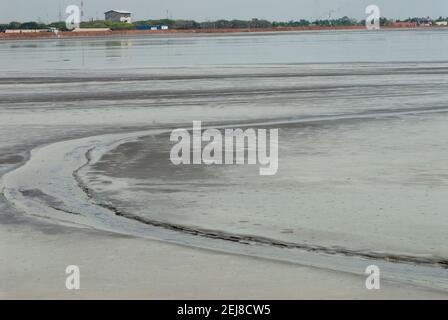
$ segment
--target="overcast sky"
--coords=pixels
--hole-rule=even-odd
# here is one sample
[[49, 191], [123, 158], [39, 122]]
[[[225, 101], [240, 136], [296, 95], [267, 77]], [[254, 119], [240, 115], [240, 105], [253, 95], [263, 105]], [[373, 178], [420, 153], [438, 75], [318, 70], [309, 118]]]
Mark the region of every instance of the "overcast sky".
[[[194, 19], [199, 21], [222, 18], [229, 19], [239, 19], [262, 18], [279, 21], [296, 20], [302, 18], [308, 19], [327, 18], [332, 11], [332, 17], [340, 17], [345, 15], [357, 18], [363, 18], [366, 5], [375, 4], [381, 8], [381, 15], [386, 17], [403, 18], [411, 16], [448, 16], [448, 0], [127, 0], [84, 0], [85, 19], [94, 18], [104, 19], [103, 13], [110, 9], [124, 9], [133, 12], [134, 20], [163, 18], [168, 16], [175, 19]], [[22, 21], [42, 20], [44, 22], [54, 21], [58, 19], [60, 5], [64, 14], [66, 5], [75, 4], [80, 4], [82, 0], [0, 0], [0, 22], [8, 22], [13, 20]]]

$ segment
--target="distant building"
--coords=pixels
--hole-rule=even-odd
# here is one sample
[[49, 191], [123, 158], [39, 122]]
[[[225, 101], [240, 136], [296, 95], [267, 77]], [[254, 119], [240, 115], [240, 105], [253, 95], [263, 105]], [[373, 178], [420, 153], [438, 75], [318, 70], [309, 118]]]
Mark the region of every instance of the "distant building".
[[415, 28], [417, 27], [417, 23], [415, 22], [393, 22], [390, 26], [394, 28]]
[[33, 33], [46, 32], [50, 32], [50, 29], [8, 29], [3, 32], [8, 33], [19, 34], [26, 33]]
[[419, 24], [421, 26], [425, 27], [429, 27], [433, 25], [433, 21], [428, 17], [429, 18], [424, 18], [420, 19]]
[[105, 20], [116, 22], [121, 22], [132, 23], [131, 12], [123, 10], [112, 10], [105, 12]]
[[112, 30], [109, 28], [76, 28], [71, 31], [73, 32], [107, 32]]
[[168, 30], [169, 28], [168, 26], [164, 25], [141, 25], [136, 27], [136, 30]]
[[436, 24], [438, 26], [448, 26], [448, 21], [437, 21]]

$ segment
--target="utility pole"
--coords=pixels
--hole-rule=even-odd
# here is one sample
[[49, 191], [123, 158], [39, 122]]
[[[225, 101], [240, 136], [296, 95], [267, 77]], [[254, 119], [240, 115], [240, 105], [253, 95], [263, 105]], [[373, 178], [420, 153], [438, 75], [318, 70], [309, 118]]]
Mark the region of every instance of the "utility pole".
[[81, 22], [80, 20], [81, 23], [83, 21], [84, 13], [84, 1], [81, 1], [81, 7], [80, 18]]
[[58, 18], [58, 22], [61, 22], [62, 20], [62, 12], [61, 3], [59, 0], [59, 11]]
[[328, 20], [331, 27], [332, 25], [332, 21], [331, 23], [332, 16], [335, 11], [336, 10], [330, 10], [329, 13]]

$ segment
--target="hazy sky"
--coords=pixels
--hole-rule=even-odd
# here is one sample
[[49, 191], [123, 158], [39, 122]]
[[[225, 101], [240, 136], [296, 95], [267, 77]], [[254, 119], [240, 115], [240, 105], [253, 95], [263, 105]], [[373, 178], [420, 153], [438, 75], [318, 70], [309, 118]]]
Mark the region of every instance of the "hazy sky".
[[[403, 18], [411, 16], [448, 16], [448, 0], [274, 0], [160, 0], [84, 0], [85, 18], [104, 18], [103, 13], [110, 9], [125, 9], [133, 12], [134, 19], [159, 18], [169, 17], [177, 19], [186, 18], [201, 20], [224, 18], [230, 19], [237, 18], [244, 19], [255, 18], [263, 18], [271, 20], [296, 20], [302, 18], [308, 19], [327, 18], [332, 10], [332, 17], [340, 17], [345, 15], [363, 19], [365, 7], [370, 4], [377, 4], [381, 9], [381, 15], [386, 17]], [[0, 22], [8, 22], [14, 20], [22, 21], [41, 20], [45, 22], [58, 20], [59, 6], [61, 6], [63, 15], [67, 5], [74, 4], [80, 4], [82, 0], [0, 0]]]

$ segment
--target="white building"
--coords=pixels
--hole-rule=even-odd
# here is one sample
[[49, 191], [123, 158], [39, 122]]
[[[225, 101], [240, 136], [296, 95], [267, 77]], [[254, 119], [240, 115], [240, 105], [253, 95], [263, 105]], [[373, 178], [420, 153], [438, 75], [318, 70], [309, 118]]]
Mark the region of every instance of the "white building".
[[448, 26], [448, 21], [440, 21], [436, 22], [436, 25], [439, 26]]
[[49, 29], [7, 29], [6, 31], [5, 29], [5, 33], [21, 34], [22, 33], [34, 33], [45, 32], [49, 32]]
[[132, 16], [131, 18], [132, 13], [128, 11], [122, 10], [111, 10], [106, 12], [105, 13], [105, 20], [116, 22], [121, 22], [132, 23]]

